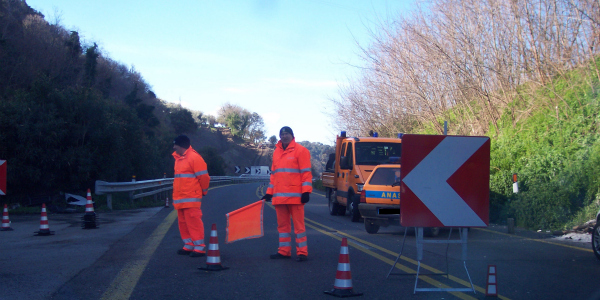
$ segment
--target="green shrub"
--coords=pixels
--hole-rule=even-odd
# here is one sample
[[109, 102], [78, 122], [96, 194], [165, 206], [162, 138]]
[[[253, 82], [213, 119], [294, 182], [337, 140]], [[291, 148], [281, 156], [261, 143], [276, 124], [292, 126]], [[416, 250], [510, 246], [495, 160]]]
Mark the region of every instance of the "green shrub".
[[325, 191], [325, 187], [323, 185], [322, 180], [319, 179], [314, 181], [313, 182], [312, 186], [314, 190], [316, 190]]
[[[594, 218], [598, 205], [598, 194], [600, 190], [600, 143], [598, 137], [600, 127], [598, 90], [600, 89], [597, 78], [586, 78], [577, 70], [556, 79], [550, 87], [538, 89], [535, 94], [524, 94], [508, 107], [521, 109], [535, 103], [540, 109], [533, 110], [530, 116], [513, 124], [507, 112], [501, 120], [499, 132], [492, 140], [490, 164], [490, 220], [501, 223], [505, 217], [515, 217], [518, 226], [539, 229], [552, 229], [565, 228], [586, 218]], [[518, 173], [519, 194], [512, 194], [512, 173]]]

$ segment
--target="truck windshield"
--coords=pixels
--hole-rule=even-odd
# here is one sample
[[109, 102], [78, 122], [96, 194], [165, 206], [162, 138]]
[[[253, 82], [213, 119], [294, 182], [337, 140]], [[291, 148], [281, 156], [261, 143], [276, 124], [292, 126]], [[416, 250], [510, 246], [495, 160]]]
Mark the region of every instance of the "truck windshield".
[[356, 165], [376, 165], [389, 163], [389, 157], [401, 157], [401, 143], [392, 143], [370, 142], [357, 142], [355, 145]]
[[370, 177], [369, 184], [372, 185], [391, 185], [395, 183], [400, 181], [400, 168], [383, 168], [379, 167]]

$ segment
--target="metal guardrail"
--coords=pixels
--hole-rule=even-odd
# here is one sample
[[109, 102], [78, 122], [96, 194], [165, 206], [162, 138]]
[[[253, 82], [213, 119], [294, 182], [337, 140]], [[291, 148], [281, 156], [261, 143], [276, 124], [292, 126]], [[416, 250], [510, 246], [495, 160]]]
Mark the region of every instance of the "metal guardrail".
[[[167, 192], [173, 189], [173, 178], [164, 178], [162, 179], [158, 179], [142, 181], [122, 182], [108, 182], [97, 180], [95, 183], [95, 194], [100, 195], [107, 195], [107, 205], [112, 211], [112, 194], [114, 193], [129, 192], [131, 201], [132, 200], [154, 195], [155, 197], [160, 193]], [[247, 175], [245, 174], [240, 176], [211, 176], [210, 185], [211, 187], [229, 184], [237, 184], [253, 182], [268, 182], [270, 177], [269, 175]]]

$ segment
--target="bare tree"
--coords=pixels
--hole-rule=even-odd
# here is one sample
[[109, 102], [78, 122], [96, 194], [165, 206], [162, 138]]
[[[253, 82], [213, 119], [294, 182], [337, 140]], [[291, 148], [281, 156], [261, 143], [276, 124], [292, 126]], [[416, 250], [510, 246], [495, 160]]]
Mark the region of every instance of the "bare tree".
[[[372, 129], [390, 135], [399, 132], [421, 131], [441, 133], [444, 119], [455, 123], [454, 134], [485, 134], [492, 127], [496, 128], [502, 114], [508, 112], [513, 122], [526, 115], [539, 104], [526, 100], [541, 88], [556, 100], [545, 105], [557, 106], [560, 97], [556, 97], [554, 81], [570, 69], [586, 65], [598, 55], [597, 43], [600, 38], [600, 7], [598, 0], [486, 0], [433, 0], [420, 5], [409, 15], [382, 22], [378, 30], [371, 32], [372, 43], [367, 47], [359, 47], [363, 63], [357, 76], [349, 80], [349, 85], [339, 87], [338, 97], [331, 99], [339, 126], [346, 130], [360, 134]], [[595, 63], [592, 71], [600, 78], [600, 73]], [[519, 105], [508, 105], [519, 99]]]

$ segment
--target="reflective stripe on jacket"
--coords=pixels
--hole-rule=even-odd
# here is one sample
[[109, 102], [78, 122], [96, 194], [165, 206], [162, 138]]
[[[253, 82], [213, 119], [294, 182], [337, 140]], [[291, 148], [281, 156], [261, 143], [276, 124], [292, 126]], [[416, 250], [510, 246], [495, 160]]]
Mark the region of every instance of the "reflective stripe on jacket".
[[175, 209], [180, 209], [192, 207], [200, 207], [202, 197], [207, 193], [210, 181], [210, 177], [207, 171], [207, 165], [201, 156], [190, 146], [181, 157], [175, 152], [172, 154], [175, 159], [174, 171], [173, 194], [173, 204]]
[[271, 170], [270, 183], [266, 193], [273, 195], [272, 202], [274, 205], [281, 204], [301, 204], [301, 194], [305, 192], [312, 192], [312, 180], [310, 156], [310, 152], [306, 148], [299, 144], [293, 139], [284, 151], [281, 141], [277, 143], [276, 148], [273, 154], [273, 162]]

